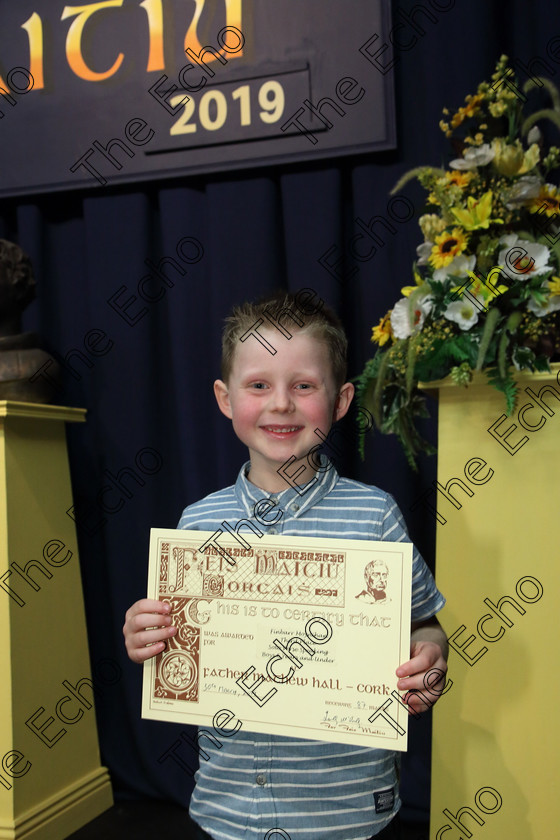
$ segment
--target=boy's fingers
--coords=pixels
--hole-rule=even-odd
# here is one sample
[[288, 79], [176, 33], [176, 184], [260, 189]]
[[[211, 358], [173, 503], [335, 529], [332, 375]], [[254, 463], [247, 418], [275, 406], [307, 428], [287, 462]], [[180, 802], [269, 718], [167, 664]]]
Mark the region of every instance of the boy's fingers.
[[411, 676], [415, 674], [421, 674], [437, 669], [444, 672], [447, 670], [447, 664], [440, 651], [440, 655], [434, 658], [434, 652], [427, 649], [423, 649], [396, 669], [396, 674], [400, 677]]
[[167, 627], [144, 631], [136, 634], [134, 638], [134, 648], [139, 649], [151, 644], [165, 641], [175, 635], [178, 630], [174, 627]]
[[416, 695], [406, 695], [404, 701], [409, 707], [409, 715], [413, 715], [425, 712], [433, 706], [437, 699], [436, 697], [422, 699]]
[[433, 666], [430, 658], [422, 654], [420, 654], [398, 667], [396, 671], [397, 676], [402, 677], [408, 677], [428, 671]]
[[404, 679], [399, 679], [397, 682], [397, 688], [401, 691], [421, 690], [424, 688], [423, 679], [423, 673], [418, 675], [411, 676]]
[[426, 690], [430, 693], [438, 694], [438, 689], [443, 692], [447, 677], [447, 664], [444, 662], [442, 667], [433, 666], [426, 670], [416, 672], [410, 675], [397, 674], [400, 678], [397, 682], [397, 688], [400, 690], [409, 690], [416, 689], [422, 691]]
[[171, 626], [173, 620], [170, 616], [160, 615], [155, 616], [153, 613], [143, 613], [133, 617], [128, 623], [134, 632], [138, 632], [150, 628], [167, 627]]
[[178, 628], [172, 627], [154, 629], [132, 634], [126, 639], [125, 643], [129, 657], [136, 663], [140, 663], [157, 654], [162, 652], [165, 648], [167, 640], [176, 634]]
[[125, 616], [125, 622], [123, 629], [125, 644], [129, 658], [136, 663], [141, 663], [163, 651], [166, 645], [166, 640], [177, 634], [177, 628], [172, 625], [172, 619], [169, 614], [171, 610], [170, 604], [158, 600], [145, 598], [138, 601], [130, 607]]
[[134, 650], [129, 653], [129, 657], [134, 663], [140, 664], [144, 662], [148, 659], [162, 652], [165, 648], [165, 643], [158, 643], [153, 645]]
[[152, 599], [141, 599], [131, 606], [126, 613], [125, 617], [127, 621], [137, 615], [142, 613], [146, 613], [169, 614], [170, 610], [170, 606], [168, 603]]

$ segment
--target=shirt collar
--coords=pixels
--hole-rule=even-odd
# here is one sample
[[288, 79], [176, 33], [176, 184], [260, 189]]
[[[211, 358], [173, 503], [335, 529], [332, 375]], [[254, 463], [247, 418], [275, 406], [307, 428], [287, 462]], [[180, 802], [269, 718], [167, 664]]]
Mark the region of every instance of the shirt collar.
[[[255, 517], [255, 503], [264, 500], [270, 500], [276, 503], [281, 510], [288, 512], [296, 518], [302, 515], [310, 508], [325, 497], [333, 488], [338, 480], [339, 475], [334, 465], [325, 454], [321, 453], [319, 456], [322, 469], [318, 471], [307, 485], [303, 485], [297, 489], [289, 484], [286, 479], [286, 490], [274, 493], [268, 492], [257, 487], [247, 477], [250, 467], [250, 461], [246, 462], [241, 468], [235, 484], [235, 495], [238, 502], [250, 517]], [[266, 517], [266, 510], [262, 513]]]

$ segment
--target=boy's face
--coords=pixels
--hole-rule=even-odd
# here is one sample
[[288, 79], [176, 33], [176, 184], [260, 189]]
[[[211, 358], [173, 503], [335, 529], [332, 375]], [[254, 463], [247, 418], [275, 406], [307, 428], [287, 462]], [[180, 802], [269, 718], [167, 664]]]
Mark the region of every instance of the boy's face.
[[262, 334], [277, 351], [274, 356], [253, 336], [236, 346], [231, 374], [227, 384], [218, 379], [213, 385], [220, 410], [232, 420], [235, 433], [249, 449], [251, 464], [249, 479], [260, 488], [272, 492], [279, 492], [292, 485], [277, 472], [293, 455], [297, 459], [286, 468], [288, 475], [294, 475], [302, 464], [305, 469], [296, 478], [297, 485], [303, 485], [314, 476], [313, 458], [306, 459], [310, 450], [322, 441], [314, 432], [317, 427], [326, 436], [334, 422], [346, 414], [354, 394], [354, 386], [349, 382], [336, 392], [328, 350], [325, 344], [304, 331], [295, 332], [288, 341], [275, 330], [261, 330]]

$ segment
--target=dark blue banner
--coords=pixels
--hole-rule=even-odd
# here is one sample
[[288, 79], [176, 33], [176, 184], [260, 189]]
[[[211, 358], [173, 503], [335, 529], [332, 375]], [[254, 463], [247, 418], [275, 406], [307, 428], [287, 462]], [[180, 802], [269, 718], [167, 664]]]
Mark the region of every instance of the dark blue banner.
[[69, 6], [59, 0], [20, 0], [0, 5], [0, 134], [1, 154], [0, 195], [14, 195], [111, 184], [381, 150], [395, 146], [392, 62], [385, 62], [390, 21], [390, 0], [250, 0], [105, 0]]

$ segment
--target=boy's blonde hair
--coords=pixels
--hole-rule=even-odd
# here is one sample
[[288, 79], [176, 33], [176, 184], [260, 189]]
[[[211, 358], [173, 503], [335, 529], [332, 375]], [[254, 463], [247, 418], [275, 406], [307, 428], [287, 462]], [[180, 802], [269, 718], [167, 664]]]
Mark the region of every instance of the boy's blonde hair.
[[308, 298], [317, 296], [312, 289], [303, 289], [296, 293], [278, 291], [256, 302], [246, 302], [233, 308], [231, 314], [226, 318], [222, 336], [222, 348], [221, 371], [222, 380], [227, 384], [231, 374], [235, 350], [240, 340], [261, 340], [256, 335], [267, 327], [277, 330], [278, 340], [274, 342], [274, 348], [278, 351], [280, 342], [288, 340], [293, 333], [305, 331], [327, 346], [335, 385], [337, 391], [346, 382], [347, 360], [347, 339], [342, 325], [338, 317], [321, 299], [315, 303]]

